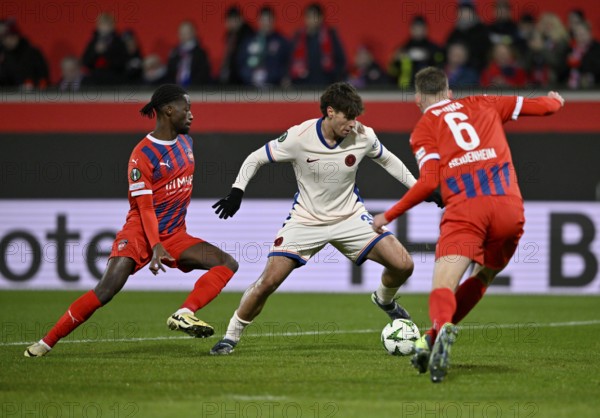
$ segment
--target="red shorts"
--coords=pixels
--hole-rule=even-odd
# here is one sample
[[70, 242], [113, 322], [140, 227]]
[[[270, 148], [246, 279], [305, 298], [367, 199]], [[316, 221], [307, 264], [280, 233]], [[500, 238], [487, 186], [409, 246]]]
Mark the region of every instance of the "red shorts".
[[523, 204], [521, 199], [513, 196], [491, 196], [471, 198], [446, 208], [440, 226], [440, 236], [436, 248], [436, 259], [444, 256], [459, 255], [467, 257], [480, 264], [490, 268], [498, 270], [505, 267], [516, 250], [519, 240], [523, 233], [523, 226], [525, 221]]
[[[149, 263], [152, 257], [152, 251], [143, 231], [141, 225], [130, 226], [126, 225], [123, 229], [117, 233], [109, 259], [113, 257], [127, 257], [133, 259], [136, 264], [134, 269], [134, 273], [142, 268]], [[175, 263], [165, 263], [168, 267], [177, 268], [184, 272], [191, 271], [177, 265], [177, 260], [179, 260], [183, 252], [194, 245], [204, 242], [204, 240], [191, 236], [183, 229], [165, 237], [161, 236], [161, 243], [167, 251], [176, 261]]]

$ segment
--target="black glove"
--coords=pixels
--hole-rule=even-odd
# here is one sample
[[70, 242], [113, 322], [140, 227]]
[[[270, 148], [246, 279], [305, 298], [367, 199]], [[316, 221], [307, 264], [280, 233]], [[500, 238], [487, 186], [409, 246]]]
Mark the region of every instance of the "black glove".
[[229, 195], [215, 203], [211, 208], [216, 208], [215, 213], [222, 219], [226, 219], [229, 217], [233, 217], [235, 213], [239, 210], [244, 193], [244, 191], [238, 188], [232, 188]]
[[434, 202], [440, 208], [444, 208], [445, 206], [441, 196], [439, 192], [435, 191], [434, 191], [431, 195], [424, 200], [427, 202]]

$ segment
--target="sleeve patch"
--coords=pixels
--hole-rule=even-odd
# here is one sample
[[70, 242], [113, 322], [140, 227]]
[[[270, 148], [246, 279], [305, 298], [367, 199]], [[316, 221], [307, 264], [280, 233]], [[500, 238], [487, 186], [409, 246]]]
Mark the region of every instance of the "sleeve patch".
[[277, 138], [277, 142], [281, 142], [285, 141], [286, 137], [287, 139], [288, 133], [287, 131], [282, 134], [282, 135]]
[[139, 183], [134, 183], [130, 185], [129, 190], [131, 191], [140, 190], [138, 189], [143, 189], [145, 186], [145, 182], [137, 182]]
[[129, 176], [132, 181], [136, 181], [140, 179], [141, 177], [141, 171], [137, 168], [133, 168], [131, 171]]
[[424, 157], [426, 153], [426, 151], [424, 147], [421, 147], [416, 151], [415, 156], [417, 160], [418, 161]]

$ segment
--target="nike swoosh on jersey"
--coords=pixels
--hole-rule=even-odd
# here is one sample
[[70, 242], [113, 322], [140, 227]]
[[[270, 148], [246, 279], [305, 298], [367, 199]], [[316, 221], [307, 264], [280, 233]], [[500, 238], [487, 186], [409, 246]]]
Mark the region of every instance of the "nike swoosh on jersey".
[[307, 158], [306, 162], [308, 163], [312, 163], [318, 161], [320, 160], [318, 159], [312, 159], [312, 160], [309, 158]]

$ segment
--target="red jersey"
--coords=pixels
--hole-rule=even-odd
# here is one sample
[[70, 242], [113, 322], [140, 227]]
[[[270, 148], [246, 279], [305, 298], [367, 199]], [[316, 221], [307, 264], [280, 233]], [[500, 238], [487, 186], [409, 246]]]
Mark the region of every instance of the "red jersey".
[[521, 196], [509, 148], [502, 124], [509, 120], [518, 118], [523, 102], [523, 98], [514, 96], [473, 96], [457, 100], [444, 100], [427, 108], [411, 134], [410, 143], [420, 168], [428, 159], [439, 159], [442, 197], [447, 206], [469, 198], [480, 196], [503, 195]]
[[129, 180], [129, 196], [130, 208], [126, 220], [126, 224], [137, 224], [142, 228], [140, 213], [136, 200], [136, 196], [151, 194], [153, 198], [153, 204], [158, 223], [159, 234], [161, 238], [186, 229], [185, 218], [191, 198], [193, 175], [195, 166], [192, 148], [193, 144], [191, 137], [187, 135], [180, 135], [175, 139], [170, 141], [158, 140], [149, 134], [133, 149], [128, 166]]

